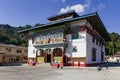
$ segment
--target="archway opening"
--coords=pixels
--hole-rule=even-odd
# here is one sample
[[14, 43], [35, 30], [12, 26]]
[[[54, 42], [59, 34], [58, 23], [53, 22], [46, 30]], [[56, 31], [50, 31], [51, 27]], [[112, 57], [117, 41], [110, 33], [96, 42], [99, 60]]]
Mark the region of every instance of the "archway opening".
[[51, 61], [51, 54], [47, 54], [47, 63], [50, 63]]
[[55, 48], [53, 51], [53, 57], [54, 61], [58, 63], [62, 63], [62, 49], [60, 48]]
[[45, 59], [46, 57], [45, 61], [46, 63], [50, 63], [51, 61], [51, 48], [50, 50], [49, 48], [45, 50]]

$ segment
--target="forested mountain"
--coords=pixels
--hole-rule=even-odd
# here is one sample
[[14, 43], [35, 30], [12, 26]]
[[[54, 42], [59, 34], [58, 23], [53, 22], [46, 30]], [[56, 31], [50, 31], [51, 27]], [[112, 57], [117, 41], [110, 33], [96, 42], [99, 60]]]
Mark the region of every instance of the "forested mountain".
[[29, 25], [16, 27], [11, 26], [7, 24], [0, 24], [0, 44], [11, 44], [19, 46], [27, 46], [27, 37], [26, 36], [22, 37], [19, 36], [18, 31], [25, 29], [31, 28], [33, 26]]
[[[18, 33], [18, 31], [30, 28], [33, 26], [29, 25], [22, 26], [16, 27], [14, 27], [7, 24], [0, 24], [0, 44], [11, 44], [19, 46], [27, 46], [28, 42], [27, 41], [27, 35], [23, 35], [21, 38], [20, 35]], [[109, 33], [110, 37], [112, 41], [111, 42], [107, 42], [106, 45], [107, 55], [112, 55], [116, 52], [120, 51], [120, 35], [118, 33], [112, 32], [113, 33]], [[43, 24], [36, 23], [34, 27], [41, 25]]]

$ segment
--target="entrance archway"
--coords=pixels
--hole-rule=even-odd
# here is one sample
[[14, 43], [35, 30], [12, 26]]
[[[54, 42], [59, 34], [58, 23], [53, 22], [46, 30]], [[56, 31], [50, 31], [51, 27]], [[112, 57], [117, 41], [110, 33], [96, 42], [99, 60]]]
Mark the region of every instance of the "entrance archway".
[[53, 51], [53, 57], [54, 61], [56, 61], [58, 63], [62, 63], [62, 49], [60, 48], [55, 48]]
[[51, 54], [47, 54], [47, 63], [50, 63], [51, 61]]
[[36, 53], [37, 62], [39, 63], [44, 62], [44, 50], [42, 49], [38, 49]]
[[49, 48], [45, 50], [45, 61], [46, 63], [50, 63], [51, 61], [51, 48], [50, 50]]

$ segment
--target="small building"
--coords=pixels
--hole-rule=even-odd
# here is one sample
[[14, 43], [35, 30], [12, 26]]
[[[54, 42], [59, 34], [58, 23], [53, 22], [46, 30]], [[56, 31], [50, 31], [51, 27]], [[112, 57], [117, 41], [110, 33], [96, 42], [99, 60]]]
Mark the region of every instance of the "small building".
[[120, 62], [120, 52], [116, 52], [115, 54], [114, 52], [114, 56], [115, 58], [117, 59], [115, 60]]
[[0, 44], [0, 61], [1, 65], [3, 63], [16, 63], [20, 62], [23, 63], [27, 62], [27, 57], [28, 51], [26, 47], [23, 47], [12, 45]]
[[105, 59], [105, 42], [110, 40], [108, 33], [97, 12], [85, 15], [79, 16], [76, 12], [72, 11], [66, 13], [64, 13], [49, 17], [48, 20], [51, 22], [49, 23], [28, 29], [20, 31], [19, 32], [20, 34], [24, 33], [28, 33], [29, 34], [28, 45], [28, 60], [29, 64], [32, 63], [45, 63], [58, 64], [65, 66], [69, 65], [72, 66], [92, 66], [98, 64], [104, 63]]

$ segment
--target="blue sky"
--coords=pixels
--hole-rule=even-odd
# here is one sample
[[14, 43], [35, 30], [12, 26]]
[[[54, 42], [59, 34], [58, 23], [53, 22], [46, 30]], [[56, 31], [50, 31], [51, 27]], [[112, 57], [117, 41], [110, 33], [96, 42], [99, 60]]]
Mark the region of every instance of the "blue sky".
[[119, 24], [120, 18], [120, 0], [0, 0], [0, 24], [8, 24], [14, 26], [23, 26], [27, 24], [33, 25], [37, 23], [39, 23], [44, 24], [50, 22], [47, 19], [47, 17], [52, 16], [57, 14], [66, 12], [71, 10], [75, 10], [79, 15], [87, 14], [90, 13], [95, 12], [97, 11], [106, 28], [109, 32], [115, 32], [120, 33], [120, 27], [119, 29], [120, 22]]

